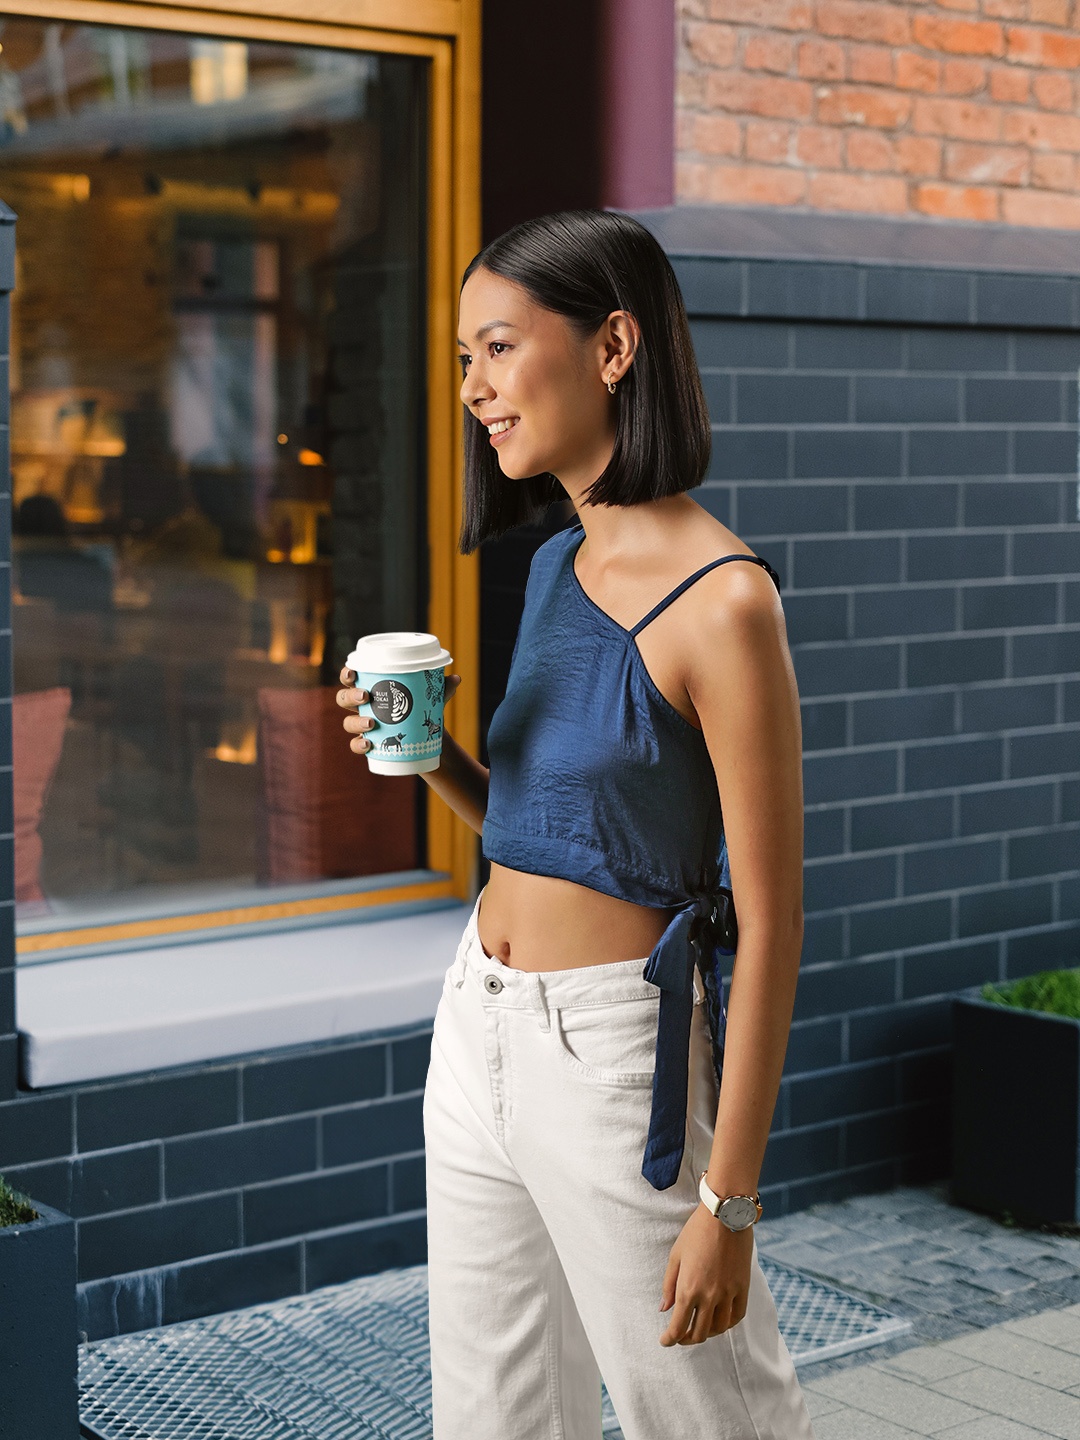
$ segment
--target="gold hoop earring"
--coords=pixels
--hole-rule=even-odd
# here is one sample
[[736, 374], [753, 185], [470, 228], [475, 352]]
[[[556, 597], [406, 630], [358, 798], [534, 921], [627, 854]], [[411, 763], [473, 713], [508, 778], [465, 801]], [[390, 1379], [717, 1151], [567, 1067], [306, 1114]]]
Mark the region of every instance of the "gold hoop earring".
[[616, 393], [616, 382], [610, 379], [606, 382], [608, 391], [611, 395]]

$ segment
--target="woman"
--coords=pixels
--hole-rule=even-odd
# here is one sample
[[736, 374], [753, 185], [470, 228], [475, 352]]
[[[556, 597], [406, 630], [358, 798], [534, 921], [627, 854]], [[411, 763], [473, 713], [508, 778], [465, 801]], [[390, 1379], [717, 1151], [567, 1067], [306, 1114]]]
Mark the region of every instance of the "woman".
[[[570, 497], [578, 523], [553, 535], [534, 555], [506, 695], [488, 731], [490, 772], [446, 734], [441, 767], [424, 779], [480, 835], [492, 868], [443, 984], [425, 1096], [434, 1440], [598, 1440], [602, 1373], [627, 1439], [814, 1440], [810, 1420], [756, 1252], [757, 1186], [784, 1062], [802, 941], [802, 811], [800, 711], [775, 571], [686, 493], [702, 480], [709, 456], [709, 422], [678, 282], [648, 230], [621, 214], [576, 210], [529, 220], [488, 245], [466, 269], [458, 309], [467, 443], [462, 552], [540, 515], [551, 500]], [[739, 946], [725, 1015], [719, 956], [735, 947]], [[353, 714], [343, 721], [359, 754], [374, 720]], [[353, 711], [367, 696], [347, 687], [338, 700]]]

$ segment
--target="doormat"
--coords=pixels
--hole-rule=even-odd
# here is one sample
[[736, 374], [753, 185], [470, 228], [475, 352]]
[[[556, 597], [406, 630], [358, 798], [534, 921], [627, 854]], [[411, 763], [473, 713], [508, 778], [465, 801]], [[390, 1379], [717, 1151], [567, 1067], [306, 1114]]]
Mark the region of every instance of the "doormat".
[[[428, 1353], [426, 1265], [366, 1277], [290, 1299], [83, 1345], [79, 1354], [81, 1433], [90, 1440], [430, 1440], [432, 1428]], [[761, 1255], [760, 1260], [778, 1309], [780, 1330], [798, 1366], [870, 1346], [911, 1329], [911, 1322]], [[613, 1440], [621, 1434], [606, 1388], [602, 1398], [603, 1433]]]

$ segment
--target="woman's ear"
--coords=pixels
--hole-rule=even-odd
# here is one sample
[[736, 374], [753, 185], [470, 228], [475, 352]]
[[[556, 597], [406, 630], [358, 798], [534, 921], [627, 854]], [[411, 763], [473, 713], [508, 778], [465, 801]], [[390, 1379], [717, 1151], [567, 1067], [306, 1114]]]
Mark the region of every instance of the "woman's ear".
[[628, 310], [618, 310], [610, 313], [605, 323], [603, 364], [605, 377], [617, 383], [626, 373], [634, 359], [640, 340], [640, 328], [636, 319]]

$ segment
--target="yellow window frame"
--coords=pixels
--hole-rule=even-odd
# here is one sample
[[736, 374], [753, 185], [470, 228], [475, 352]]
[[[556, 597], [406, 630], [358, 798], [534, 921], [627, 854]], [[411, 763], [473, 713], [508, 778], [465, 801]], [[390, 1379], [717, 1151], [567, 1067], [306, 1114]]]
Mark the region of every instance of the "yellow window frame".
[[[29, 18], [411, 55], [430, 60], [428, 209], [427, 364], [429, 623], [453, 654], [462, 681], [454, 701], [454, 733], [475, 754], [479, 744], [479, 559], [458, 554], [457, 539], [461, 521], [461, 410], [453, 358], [458, 278], [480, 243], [480, 0], [230, 0], [227, 13], [208, 0], [191, 0], [183, 7], [150, 0], [22, 0], [4, 13]], [[17, 955], [26, 957], [187, 935], [229, 927], [283, 923], [391, 904], [439, 898], [470, 899], [477, 880], [478, 852], [475, 833], [431, 791], [427, 796], [428, 868], [437, 874], [429, 880], [183, 914], [171, 914], [22, 935], [16, 941]]]

